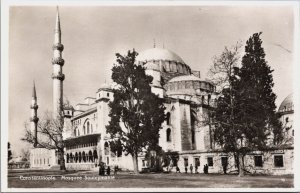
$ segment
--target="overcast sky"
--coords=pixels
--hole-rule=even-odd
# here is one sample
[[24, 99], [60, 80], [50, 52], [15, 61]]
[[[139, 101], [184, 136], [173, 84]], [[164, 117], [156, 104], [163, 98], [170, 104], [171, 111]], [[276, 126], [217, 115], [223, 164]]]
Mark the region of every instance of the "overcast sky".
[[[289, 6], [211, 6], [163, 7], [80, 7], [60, 6], [60, 11], [62, 34], [62, 42], [64, 46], [63, 56], [65, 63], [63, 70], [66, 77], [64, 84], [64, 96], [74, 105], [80, 102], [87, 96], [95, 97], [95, 92], [104, 81], [110, 82], [110, 71], [114, 62], [116, 52], [124, 54], [128, 50], [134, 48], [139, 52], [153, 47], [153, 39], [155, 38], [157, 47], [162, 47], [162, 45], [178, 54], [192, 69], [201, 71], [201, 77], [206, 79], [208, 69], [212, 63], [212, 57], [221, 53], [225, 46], [234, 45], [239, 39], [244, 44], [253, 33], [263, 31], [262, 38], [268, 63], [274, 71], [273, 75], [275, 84], [274, 91], [278, 97], [276, 102], [278, 106], [284, 98], [293, 91], [292, 85], [293, 59], [293, 33], [294, 27], [293, 22], [293, 9]], [[32, 86], [35, 79], [39, 107], [37, 115], [41, 117], [46, 110], [52, 110], [52, 67], [51, 60], [53, 53], [52, 49], [56, 12], [56, 7], [51, 6], [10, 7], [9, 36], [9, 139], [15, 152], [19, 151], [25, 144], [19, 140], [24, 133], [24, 122], [29, 121]]]

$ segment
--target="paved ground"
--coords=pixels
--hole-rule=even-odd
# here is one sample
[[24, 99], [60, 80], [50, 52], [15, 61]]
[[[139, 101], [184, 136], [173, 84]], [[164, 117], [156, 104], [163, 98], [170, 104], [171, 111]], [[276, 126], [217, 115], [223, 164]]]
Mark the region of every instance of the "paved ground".
[[143, 174], [135, 175], [127, 173], [120, 173], [117, 175], [102, 179], [96, 172], [90, 171], [82, 171], [78, 172], [74, 171], [69, 171], [65, 172], [45, 170], [41, 171], [35, 170], [9, 170], [8, 175], [8, 187], [11, 188], [125, 188], [165, 188], [169, 187], [176, 188], [249, 188], [293, 188], [293, 176], [247, 176], [240, 178], [235, 175], [207, 174], [209, 175], [201, 174], [181, 174], [171, 173], [167, 174], [163, 173], [159, 174]]

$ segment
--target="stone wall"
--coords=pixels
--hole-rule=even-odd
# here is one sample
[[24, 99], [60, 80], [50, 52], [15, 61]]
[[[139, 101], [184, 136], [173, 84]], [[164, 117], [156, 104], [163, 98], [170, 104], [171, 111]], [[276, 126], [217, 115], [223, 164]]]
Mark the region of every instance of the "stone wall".
[[45, 148], [34, 148], [30, 150], [30, 167], [33, 168], [49, 168], [52, 166], [57, 165], [56, 161], [55, 150], [49, 150]]
[[[293, 168], [293, 164], [294, 150], [292, 149], [284, 149], [282, 150], [277, 150], [261, 152], [252, 152], [245, 156], [245, 163], [244, 161], [245, 166], [246, 174], [258, 174], [279, 175], [294, 174]], [[227, 173], [237, 173], [238, 169], [236, 165], [234, 159], [234, 155], [220, 152], [191, 151], [185, 151], [180, 153], [180, 157], [178, 163], [179, 169], [180, 167], [181, 173], [185, 171], [184, 163], [184, 159], [188, 159], [188, 173], [190, 173], [190, 164], [192, 164], [194, 169], [193, 170], [193, 174], [195, 171], [195, 158], [199, 158], [200, 162], [200, 165], [198, 169], [198, 173], [203, 173], [203, 168], [205, 164], [208, 164], [208, 158], [212, 159], [213, 165], [208, 167], [209, 173], [223, 173], [222, 158], [227, 157], [228, 161], [227, 169]], [[279, 167], [275, 165], [275, 156], [283, 156], [283, 166]], [[262, 166], [255, 166], [254, 156], [262, 156]], [[175, 166], [172, 171], [175, 172]]]

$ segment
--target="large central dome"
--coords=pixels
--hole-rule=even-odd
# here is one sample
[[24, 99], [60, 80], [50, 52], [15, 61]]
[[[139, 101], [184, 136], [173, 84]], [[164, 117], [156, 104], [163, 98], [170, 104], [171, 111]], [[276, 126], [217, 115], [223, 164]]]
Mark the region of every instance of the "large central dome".
[[175, 53], [167, 49], [157, 48], [152, 48], [147, 50], [146, 50], [142, 52], [137, 56], [137, 60], [140, 61], [144, 61], [159, 60], [170, 61], [174, 61], [183, 64], [185, 64], [181, 57], [180, 57]]

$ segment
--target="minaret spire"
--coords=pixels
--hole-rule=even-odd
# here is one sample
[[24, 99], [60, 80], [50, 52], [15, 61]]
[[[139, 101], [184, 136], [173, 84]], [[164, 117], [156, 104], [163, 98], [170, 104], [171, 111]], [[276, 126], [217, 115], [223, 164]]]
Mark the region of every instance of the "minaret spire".
[[31, 119], [30, 117], [31, 125], [31, 133], [33, 134], [34, 142], [34, 147], [38, 146], [37, 145], [37, 124], [39, 120], [39, 118], [37, 116], [37, 111], [38, 107], [37, 102], [37, 97], [36, 93], [35, 82], [33, 82], [33, 87], [32, 96], [31, 107], [30, 105], [31, 111]]
[[57, 5], [56, 21], [55, 30], [55, 38], [54, 43], [61, 43], [61, 32], [60, 21], [59, 10]]
[[32, 94], [32, 98], [36, 100], [37, 99], [36, 94], [35, 81], [33, 81], [33, 87]]
[[154, 49], [156, 46], [156, 42], [154, 37], [153, 42], [154, 43], [153, 45]]
[[62, 57], [62, 52], [64, 48], [63, 44], [61, 42], [61, 30], [60, 21], [59, 10], [57, 6], [56, 20], [55, 27], [54, 39], [53, 52], [52, 65], [53, 63], [53, 71], [52, 75], [53, 83], [53, 114], [54, 118], [57, 118], [57, 116], [62, 115], [63, 107], [63, 83], [65, 76], [63, 73], [62, 68], [64, 64], [64, 60]]

